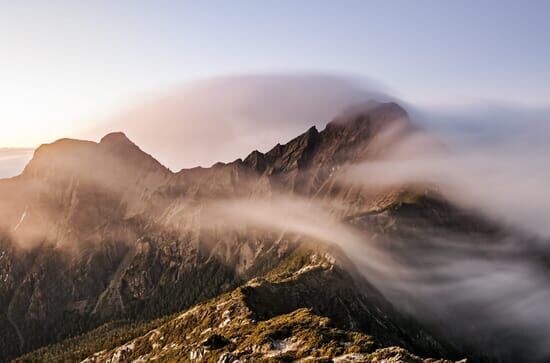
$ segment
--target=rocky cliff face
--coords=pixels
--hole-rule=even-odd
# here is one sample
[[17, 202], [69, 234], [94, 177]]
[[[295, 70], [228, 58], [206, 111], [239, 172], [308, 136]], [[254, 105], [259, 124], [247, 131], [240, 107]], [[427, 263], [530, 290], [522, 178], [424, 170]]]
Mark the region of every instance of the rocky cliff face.
[[[463, 353], [438, 333], [397, 311], [368, 280], [353, 271], [349, 261], [336, 247], [328, 252], [318, 242], [295, 233], [243, 225], [231, 229], [214, 227], [219, 223], [204, 211], [208, 203], [226, 198], [276, 198], [280, 193], [338, 203], [332, 214], [364, 231], [387, 225], [387, 211], [413, 200], [413, 204], [428, 212], [436, 204], [417, 193], [413, 199], [404, 196], [411, 191], [396, 189], [372, 192], [338, 183], [338, 177], [351, 164], [379, 156], [391, 142], [398, 142], [400, 134], [415, 132], [404, 110], [394, 103], [372, 103], [330, 122], [323, 131], [312, 128], [296, 138], [265, 153], [255, 151], [242, 160], [172, 173], [118, 132], [106, 136], [98, 143], [64, 139], [39, 148], [21, 176], [0, 181], [1, 218], [0, 257], [0, 361], [74, 335], [90, 332], [102, 323], [118, 320], [145, 321], [181, 311], [201, 302], [206, 302], [142, 336], [118, 334], [134, 340], [116, 349], [117, 340], [91, 344], [84, 335], [79, 349], [69, 360], [108, 361], [148, 360], [155, 356], [169, 360], [183, 353], [184, 359], [227, 362], [273, 358], [287, 354], [290, 359], [334, 357], [364, 361], [386, 358], [412, 357], [408, 361], [421, 361], [415, 355], [456, 358]], [[471, 223], [461, 216], [454, 219], [452, 207], [437, 219], [424, 218], [429, 223]], [[399, 131], [383, 145], [372, 141], [390, 125]], [[61, 357], [41, 352], [55, 361]]]

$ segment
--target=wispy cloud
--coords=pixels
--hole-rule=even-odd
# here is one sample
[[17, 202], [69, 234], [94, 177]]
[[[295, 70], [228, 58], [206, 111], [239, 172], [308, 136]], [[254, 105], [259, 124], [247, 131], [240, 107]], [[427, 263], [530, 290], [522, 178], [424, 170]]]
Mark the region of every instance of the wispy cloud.
[[[399, 143], [383, 158], [356, 165], [347, 172], [342, 181], [367, 187], [387, 187], [419, 183], [430, 184], [441, 190], [449, 199], [462, 206], [479, 210], [493, 218], [497, 218], [528, 231], [535, 232], [545, 236], [550, 236], [550, 195], [547, 190], [550, 180], [550, 170], [549, 163], [550, 147], [537, 141], [541, 136], [538, 129], [533, 129], [530, 135], [528, 131], [509, 142], [503, 142], [503, 138], [513, 138], [509, 135], [498, 136], [497, 141], [472, 143], [470, 139], [443, 146], [433, 135], [426, 131], [415, 133], [407, 136]], [[386, 139], [391, 136], [391, 130], [385, 135]], [[378, 142], [384, 143], [384, 136]]]

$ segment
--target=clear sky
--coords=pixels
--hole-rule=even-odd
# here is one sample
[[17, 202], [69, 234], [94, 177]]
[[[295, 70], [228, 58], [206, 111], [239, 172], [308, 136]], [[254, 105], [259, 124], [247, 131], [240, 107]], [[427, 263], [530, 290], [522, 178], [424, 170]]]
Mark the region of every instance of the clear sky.
[[550, 103], [550, 1], [302, 1], [50, 1], [0, 1], [0, 146], [32, 146], [71, 134], [100, 118], [111, 114], [144, 93], [161, 90], [198, 78], [220, 75], [264, 72], [315, 71], [365, 76], [383, 83], [397, 96], [410, 102], [427, 105], [460, 104], [482, 99], [546, 106]]

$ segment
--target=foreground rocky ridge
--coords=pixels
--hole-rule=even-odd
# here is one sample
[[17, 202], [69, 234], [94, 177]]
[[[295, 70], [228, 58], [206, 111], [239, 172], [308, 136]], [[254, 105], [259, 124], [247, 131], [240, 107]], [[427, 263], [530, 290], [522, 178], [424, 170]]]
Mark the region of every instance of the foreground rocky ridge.
[[[430, 352], [445, 350], [412, 322], [402, 319], [394, 326], [395, 312], [390, 317], [391, 309], [381, 296], [368, 298], [359, 293], [360, 287], [346, 271], [341, 269], [332, 253], [337, 251], [322, 250], [312, 253], [310, 248], [304, 248], [294, 252], [293, 257], [263, 277], [254, 279], [235, 290], [196, 306], [182, 313], [155, 323], [149, 330], [133, 339], [124, 339], [120, 345], [115, 344], [113, 348], [96, 342], [109, 336], [105, 331], [95, 338], [83, 337], [36, 351], [23, 357], [19, 361], [83, 361], [87, 362], [166, 361], [246, 362], [263, 361], [376, 362], [381, 360], [400, 362], [450, 362], [446, 360], [422, 359], [408, 352], [401, 346], [424, 345]], [[364, 329], [369, 331], [378, 338], [362, 333]]]
[[[72, 345], [54, 345], [22, 358], [54, 361], [66, 360], [124, 361], [157, 357], [170, 360], [176, 357], [222, 361], [265, 359], [365, 359], [419, 361], [414, 355], [459, 358], [469, 349], [450, 343], [445, 334], [399, 312], [364, 276], [354, 273], [350, 263], [337, 248], [326, 256], [318, 241], [292, 232], [245, 225], [230, 229], [217, 227], [218, 221], [204, 212], [209, 202], [227, 198], [274, 199], [283, 194], [328, 201], [339, 205], [330, 213], [365, 233], [394, 236], [402, 214], [414, 205], [425, 224], [493, 233], [487, 225], [460, 213], [446, 202], [425, 195], [423, 190], [398, 189], [371, 191], [337, 182], [348, 165], [380, 156], [400, 135], [415, 132], [404, 110], [394, 103], [370, 103], [364, 108], [334, 120], [322, 131], [312, 128], [296, 138], [265, 153], [255, 151], [242, 160], [172, 173], [120, 133], [107, 135], [100, 143], [66, 140], [40, 147], [21, 176], [0, 181], [2, 233], [0, 239], [0, 360], [6, 360], [39, 347], [81, 334], [85, 334]], [[215, 297], [180, 317], [148, 325], [145, 321], [181, 311]], [[372, 141], [390, 125], [399, 131], [382, 145]], [[286, 336], [263, 334], [274, 326], [285, 331]], [[122, 319], [144, 325], [109, 325]], [[229, 315], [215, 306], [228, 303]], [[207, 349], [208, 344], [223, 345], [220, 349]]]
[[[349, 289], [349, 280], [340, 275], [345, 274], [331, 263], [333, 257], [314, 254], [305, 266], [296, 271], [287, 270], [281, 274], [271, 274], [265, 278], [252, 280], [243, 286], [201, 305], [196, 306], [148, 333], [112, 350], [98, 352], [87, 358], [83, 362], [166, 361], [246, 362], [262, 361], [347, 362], [403, 361], [408, 362], [451, 362], [446, 360], [424, 360], [399, 347], [381, 345], [374, 338], [359, 331], [344, 330], [340, 327], [356, 328], [365, 324], [361, 320], [367, 318], [365, 311], [370, 311], [368, 318], [371, 324], [379, 325], [377, 329], [370, 329], [375, 335], [377, 330], [383, 335], [391, 336], [390, 330], [401, 328], [383, 325], [390, 323], [381, 311], [367, 305], [369, 300], [350, 297], [358, 288]], [[391, 343], [407, 345], [407, 341], [382, 340], [386, 345]]]

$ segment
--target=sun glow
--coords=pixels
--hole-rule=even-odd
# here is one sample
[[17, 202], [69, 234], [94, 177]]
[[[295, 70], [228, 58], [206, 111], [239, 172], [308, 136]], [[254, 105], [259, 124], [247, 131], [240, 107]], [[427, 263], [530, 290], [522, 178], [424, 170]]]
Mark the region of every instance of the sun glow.
[[0, 109], [0, 122], [2, 126], [2, 132], [0, 136], [0, 147], [32, 147], [64, 137], [76, 137], [100, 118], [119, 108], [122, 103], [121, 98], [97, 85], [83, 87], [77, 90], [77, 82], [73, 81], [63, 82], [62, 80], [43, 76], [39, 78], [23, 72], [14, 73], [10, 80], [5, 77], [0, 88], [0, 98], [2, 102]]

